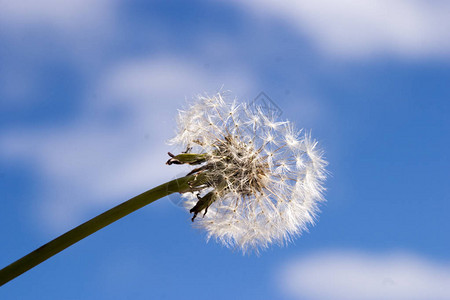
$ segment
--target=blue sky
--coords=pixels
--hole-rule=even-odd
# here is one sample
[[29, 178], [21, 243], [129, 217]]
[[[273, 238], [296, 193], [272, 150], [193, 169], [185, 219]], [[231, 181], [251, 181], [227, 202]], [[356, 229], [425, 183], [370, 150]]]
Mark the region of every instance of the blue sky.
[[287, 247], [274, 246], [259, 256], [244, 256], [212, 241], [206, 244], [203, 233], [191, 227], [189, 213], [173, 204], [178, 196], [162, 199], [84, 240], [1, 288], [0, 299], [399, 299], [450, 299], [450, 192], [448, 182], [450, 134], [450, 41], [449, 1], [402, 0], [358, 1], [321, 0], [308, 3], [295, 1], [121, 1], [91, 0], [67, 1], [45, 0], [25, 2], [0, 1], [0, 265], [6, 265], [91, 217], [139, 193], [184, 173], [184, 169], [164, 165], [171, 147], [164, 142], [174, 134], [177, 109], [197, 94], [227, 89], [241, 101], [251, 101], [263, 90], [298, 127], [310, 129], [325, 151], [329, 164], [326, 198], [317, 225]]

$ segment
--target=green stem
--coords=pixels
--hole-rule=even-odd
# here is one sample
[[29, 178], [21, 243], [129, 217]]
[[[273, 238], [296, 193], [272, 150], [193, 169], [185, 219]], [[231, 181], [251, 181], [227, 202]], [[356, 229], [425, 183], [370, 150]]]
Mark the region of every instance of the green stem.
[[105, 212], [99, 215], [71, 230], [49, 242], [6, 267], [0, 270], [0, 286], [1, 286], [53, 256], [70, 246], [108, 225], [137, 210], [163, 197], [176, 192], [185, 192], [190, 190], [190, 185], [191, 181], [196, 179], [194, 175], [173, 180], [145, 192]]

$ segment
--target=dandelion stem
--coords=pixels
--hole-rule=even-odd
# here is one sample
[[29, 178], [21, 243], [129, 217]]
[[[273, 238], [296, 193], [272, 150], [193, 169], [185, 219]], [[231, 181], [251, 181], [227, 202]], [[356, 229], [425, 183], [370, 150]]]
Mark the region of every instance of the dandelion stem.
[[133, 212], [161, 198], [176, 192], [185, 192], [190, 190], [192, 182], [196, 180], [196, 176], [192, 175], [170, 181], [147, 191], [107, 211], [78, 226], [49, 242], [6, 267], [0, 270], [0, 286], [1, 286], [46, 260], [79, 241], [112, 223]]

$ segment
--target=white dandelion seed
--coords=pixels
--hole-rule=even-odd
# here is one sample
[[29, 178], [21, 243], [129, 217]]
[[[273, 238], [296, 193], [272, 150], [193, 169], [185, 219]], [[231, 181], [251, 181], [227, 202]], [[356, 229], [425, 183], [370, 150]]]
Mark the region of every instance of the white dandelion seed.
[[[232, 248], [239, 248], [244, 252], [266, 248], [273, 243], [284, 244], [307, 229], [307, 224], [313, 224], [318, 208], [318, 203], [323, 200], [323, 182], [326, 176], [325, 168], [326, 164], [317, 145], [310, 135], [298, 130], [289, 121], [278, 121], [275, 117], [264, 112], [263, 108], [240, 104], [235, 101], [228, 103], [220, 93], [212, 97], [200, 97], [186, 110], [180, 111], [178, 119], [178, 133], [170, 142], [187, 148], [187, 152], [173, 157], [167, 163], [200, 165], [188, 174], [195, 174], [196, 181], [192, 183], [192, 191], [183, 195], [186, 199], [185, 204], [192, 214], [195, 225], [206, 230], [208, 239], [213, 238]], [[203, 216], [197, 218], [198, 213]]]

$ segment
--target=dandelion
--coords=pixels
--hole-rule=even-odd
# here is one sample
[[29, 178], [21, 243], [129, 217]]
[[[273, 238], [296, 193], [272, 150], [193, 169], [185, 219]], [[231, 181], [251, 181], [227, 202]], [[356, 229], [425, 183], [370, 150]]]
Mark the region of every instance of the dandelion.
[[195, 167], [185, 176], [168, 182], [147, 191], [99, 215], [69, 231], [0, 270], [0, 286], [6, 283], [84, 238], [125, 216], [163, 197], [173, 193], [182, 193], [195, 225], [206, 230], [208, 238], [215, 238], [227, 246], [240, 249], [244, 252], [266, 248], [273, 243], [283, 244], [307, 229], [307, 225], [313, 223], [318, 209], [318, 203], [323, 200], [322, 196], [326, 162], [322, 159], [322, 155], [311, 135], [295, 129], [292, 123], [278, 120], [271, 114], [258, 107], [226, 101], [220, 93], [212, 97], [200, 97], [186, 111], [180, 111], [178, 119], [178, 133], [170, 142], [181, 145], [187, 150], [177, 155], [170, 154], [167, 164], [187, 164]]
[[[244, 252], [266, 248], [273, 243], [284, 244], [305, 230], [308, 224], [313, 224], [318, 208], [318, 203], [323, 200], [322, 194], [326, 163], [317, 145], [310, 135], [296, 129], [291, 122], [276, 120], [274, 115], [269, 114], [260, 107], [239, 104], [235, 101], [228, 103], [220, 93], [212, 97], [201, 97], [187, 109], [179, 113], [177, 134], [170, 142], [186, 148], [186, 152], [176, 156], [172, 154], [167, 164], [180, 164], [201, 165], [191, 171], [188, 175], [195, 175], [195, 181], [190, 182], [191, 190], [183, 195], [186, 199], [185, 205], [193, 215], [192, 219], [196, 226], [206, 230], [208, 239], [214, 238], [231, 248], [239, 248]], [[201, 218], [196, 217], [201, 214]]]

